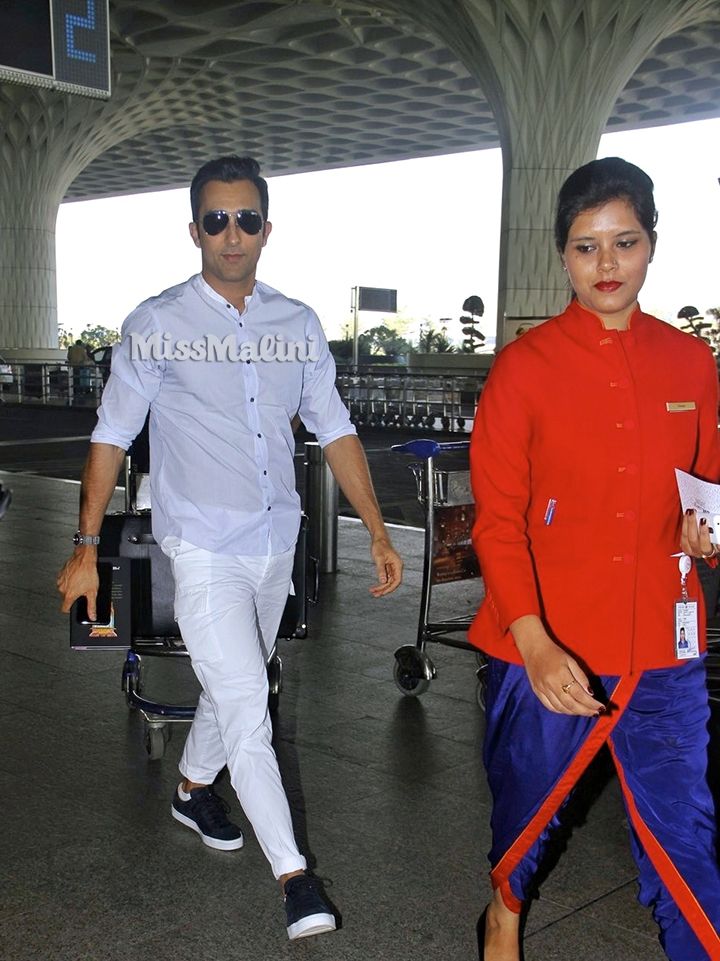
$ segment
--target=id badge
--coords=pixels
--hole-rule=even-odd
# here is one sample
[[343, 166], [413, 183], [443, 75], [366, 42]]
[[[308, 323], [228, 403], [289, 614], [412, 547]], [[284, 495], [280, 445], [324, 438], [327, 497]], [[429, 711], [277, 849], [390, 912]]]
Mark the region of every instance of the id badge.
[[689, 599], [676, 601], [674, 606], [675, 614], [675, 627], [674, 631], [675, 655], [678, 661], [699, 658], [698, 620], [698, 601]]

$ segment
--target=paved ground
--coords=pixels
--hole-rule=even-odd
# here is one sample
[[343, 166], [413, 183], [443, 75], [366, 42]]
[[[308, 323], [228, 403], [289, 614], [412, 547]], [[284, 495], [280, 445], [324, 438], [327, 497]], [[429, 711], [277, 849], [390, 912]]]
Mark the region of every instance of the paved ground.
[[[292, 804], [298, 838], [343, 918], [338, 933], [291, 946], [286, 940], [279, 894], [250, 830], [245, 849], [230, 854], [209, 850], [168, 816], [185, 729], [177, 728], [163, 760], [149, 761], [144, 750], [142, 717], [129, 712], [119, 690], [122, 652], [70, 652], [67, 619], [58, 614], [53, 578], [67, 551], [76, 516], [77, 476], [85, 442], [66, 439], [88, 434], [90, 422], [74, 413], [0, 409], [1, 461], [16, 473], [0, 473], [0, 482], [13, 486], [14, 503], [0, 526], [0, 787], [6, 800], [0, 843], [0, 956], [25, 961], [187, 961], [200, 957], [229, 961], [274, 961], [285, 958], [333, 961], [463, 961], [475, 957], [474, 922], [489, 893], [485, 855], [489, 845], [489, 797], [480, 761], [484, 721], [476, 700], [475, 657], [467, 652], [433, 645], [438, 676], [422, 699], [404, 698], [392, 683], [393, 650], [414, 640], [422, 567], [422, 533], [406, 527], [393, 532], [407, 563], [406, 583], [394, 597], [375, 602], [365, 590], [371, 576], [365, 533], [356, 521], [340, 521], [338, 572], [322, 578], [319, 605], [312, 611], [309, 638], [282, 645], [286, 681], [275, 720], [276, 747]], [[600, 767], [585, 793], [563, 856], [545, 883], [530, 915], [526, 944], [527, 961], [597, 961], [599, 956], [614, 961], [661, 961], [653, 922], [635, 900], [635, 868], [628, 851], [625, 819], [616, 782]], [[196, 691], [187, 661], [153, 663], [145, 687], [160, 698], [184, 700]], [[391, 514], [404, 516], [415, 495], [385, 495], [385, 485], [397, 481], [397, 492], [413, 481], [390, 455], [370, 454]], [[481, 582], [473, 581], [436, 591], [437, 615], [470, 612], [477, 605]], [[365, 443], [370, 451], [388, 446], [385, 436]]]

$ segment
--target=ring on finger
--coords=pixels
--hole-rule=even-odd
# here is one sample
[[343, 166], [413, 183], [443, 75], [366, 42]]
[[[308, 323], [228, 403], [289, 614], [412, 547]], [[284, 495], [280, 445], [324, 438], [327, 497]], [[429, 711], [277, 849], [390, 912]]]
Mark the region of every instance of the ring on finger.
[[563, 693], [568, 694], [570, 690], [570, 689], [573, 685], [578, 683], [574, 678], [571, 682], [562, 685], [562, 689]]
[[716, 546], [712, 545], [711, 552], [707, 554], [703, 553], [700, 555], [704, 559], [710, 559], [716, 556], [718, 552]]

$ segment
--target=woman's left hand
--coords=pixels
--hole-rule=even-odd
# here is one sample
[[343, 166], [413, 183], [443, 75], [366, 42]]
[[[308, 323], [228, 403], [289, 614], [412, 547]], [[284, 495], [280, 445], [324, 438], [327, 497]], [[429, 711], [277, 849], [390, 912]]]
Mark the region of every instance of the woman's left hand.
[[694, 510], [688, 509], [683, 518], [681, 540], [681, 550], [687, 555], [708, 560], [716, 556], [718, 551], [711, 539], [712, 528], [708, 526], [705, 518], [700, 518], [699, 524]]

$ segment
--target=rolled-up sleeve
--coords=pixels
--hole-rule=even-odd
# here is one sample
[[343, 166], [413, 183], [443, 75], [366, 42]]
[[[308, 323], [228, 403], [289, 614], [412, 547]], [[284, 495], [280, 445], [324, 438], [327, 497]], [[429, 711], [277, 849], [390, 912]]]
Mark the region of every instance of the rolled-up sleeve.
[[142, 306], [128, 316], [123, 325], [121, 340], [113, 349], [111, 372], [103, 392], [98, 413], [98, 422], [91, 436], [91, 442], [111, 444], [126, 450], [142, 428], [150, 405], [161, 389], [165, 362], [137, 349], [139, 343], [144, 343], [155, 332], [152, 313], [147, 307]]
[[315, 434], [322, 448], [343, 436], [356, 434], [356, 430], [350, 419], [349, 412], [341, 399], [336, 387], [336, 366], [320, 323], [314, 312], [310, 311], [310, 319], [307, 331], [309, 341], [316, 345], [316, 359], [308, 360], [304, 370], [302, 395], [299, 411], [300, 416], [306, 428]]

